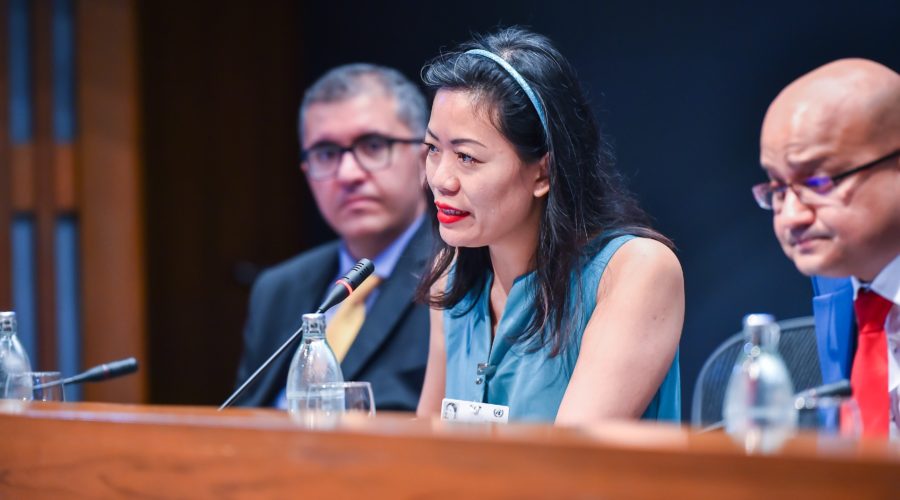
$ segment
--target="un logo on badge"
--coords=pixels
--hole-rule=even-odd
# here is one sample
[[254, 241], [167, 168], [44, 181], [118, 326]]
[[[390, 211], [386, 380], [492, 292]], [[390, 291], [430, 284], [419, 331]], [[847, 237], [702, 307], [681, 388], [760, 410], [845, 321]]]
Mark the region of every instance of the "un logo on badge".
[[498, 409], [494, 409], [493, 412], [494, 417], [498, 418], [502, 418], [504, 411], [502, 408], [496, 408]]

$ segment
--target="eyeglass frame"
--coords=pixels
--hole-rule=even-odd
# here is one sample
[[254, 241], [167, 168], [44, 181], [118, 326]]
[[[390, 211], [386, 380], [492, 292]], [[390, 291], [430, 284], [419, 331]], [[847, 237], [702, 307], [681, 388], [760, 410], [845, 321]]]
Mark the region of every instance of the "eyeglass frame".
[[[367, 133], [353, 139], [349, 146], [343, 146], [330, 141], [320, 142], [307, 149], [301, 150], [301, 169], [313, 180], [321, 181], [331, 179], [336, 176], [345, 153], [350, 152], [356, 162], [363, 170], [370, 172], [385, 169], [391, 164], [391, 156], [394, 144], [422, 144], [425, 138], [399, 138], [376, 133]], [[365, 142], [365, 140], [377, 139], [384, 140], [387, 146], [387, 156], [383, 165], [373, 167], [361, 161], [355, 150]], [[309, 154], [314, 150], [324, 146], [334, 146], [338, 154], [337, 159], [325, 175], [314, 175], [309, 165]]]
[[761, 209], [774, 211], [774, 202], [766, 200], [767, 192], [774, 198], [775, 193], [785, 193], [790, 188], [800, 199], [801, 193], [796, 189], [810, 190], [820, 195], [826, 195], [837, 186], [839, 182], [855, 174], [872, 168], [900, 154], [900, 148], [891, 153], [869, 162], [833, 176], [824, 175], [812, 176], [799, 183], [781, 183], [773, 188], [772, 181], [755, 184], [751, 189], [755, 200]]

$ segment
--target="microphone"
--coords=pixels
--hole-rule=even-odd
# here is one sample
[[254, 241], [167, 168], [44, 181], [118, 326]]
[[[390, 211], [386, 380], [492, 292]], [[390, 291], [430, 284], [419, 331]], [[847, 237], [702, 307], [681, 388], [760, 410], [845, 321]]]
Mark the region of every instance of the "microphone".
[[323, 313], [332, 307], [345, 299], [369, 276], [374, 272], [374, 265], [370, 260], [363, 258], [348, 272], [343, 276], [337, 280], [316, 312]]
[[[316, 314], [321, 314], [345, 299], [367, 278], [374, 272], [374, 265], [370, 260], [363, 258], [349, 271], [336, 281], [317, 310]], [[302, 325], [265, 361], [249, 376], [243, 384], [234, 391], [218, 409], [220, 411], [231, 405], [258, 376], [280, 355], [302, 336]]]
[[795, 395], [795, 408], [801, 409], [809, 407], [809, 400], [819, 397], [847, 397], [852, 396], [852, 390], [850, 381], [846, 379], [808, 389], [800, 392]]
[[[845, 379], [836, 382], [825, 384], [804, 390], [794, 395], [794, 405], [798, 410], [806, 407], [808, 399], [818, 397], [847, 397], [852, 396], [852, 391], [850, 381]], [[724, 419], [698, 431], [701, 433], [718, 430], [724, 428]]]
[[35, 385], [34, 389], [41, 389], [58, 385], [69, 385], [104, 380], [136, 372], [138, 368], [138, 361], [133, 357], [130, 358], [114, 361], [96, 366], [76, 375], [63, 379], [43, 384]]

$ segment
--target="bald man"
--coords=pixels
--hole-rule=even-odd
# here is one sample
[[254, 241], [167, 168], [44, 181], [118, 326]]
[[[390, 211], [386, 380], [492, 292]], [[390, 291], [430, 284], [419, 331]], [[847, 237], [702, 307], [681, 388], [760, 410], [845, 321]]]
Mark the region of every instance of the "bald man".
[[900, 383], [900, 74], [876, 62], [859, 59], [846, 59], [829, 63], [799, 78], [782, 91], [768, 109], [761, 132], [761, 164], [770, 180], [752, 188], [759, 206], [773, 211], [773, 227], [783, 250], [801, 272], [814, 277], [816, 327], [824, 382], [849, 378], [860, 407], [864, 434], [882, 436], [896, 432], [898, 417], [898, 387]]

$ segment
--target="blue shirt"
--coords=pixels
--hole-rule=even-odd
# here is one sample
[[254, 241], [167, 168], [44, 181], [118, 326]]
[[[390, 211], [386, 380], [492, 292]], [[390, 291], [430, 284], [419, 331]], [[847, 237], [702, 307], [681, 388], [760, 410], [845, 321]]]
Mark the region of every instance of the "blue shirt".
[[[510, 290], [504, 311], [492, 341], [489, 297], [493, 276], [489, 275], [480, 294], [471, 292], [454, 307], [444, 312], [443, 319], [447, 356], [446, 397], [509, 406], [510, 421], [531, 421], [554, 422], [561, 402], [575, 367], [584, 330], [596, 306], [596, 297], [601, 275], [615, 251], [635, 236], [625, 235], [612, 239], [594, 257], [587, 261], [572, 284], [572, 299], [577, 306], [574, 313], [578, 321], [572, 337], [557, 357], [549, 357], [550, 345], [536, 350], [529, 345], [515, 342], [515, 336], [525, 330], [533, 314], [534, 272], [518, 278]], [[664, 380], [642, 417], [648, 419], [680, 421], [680, 380], [678, 351]]]

